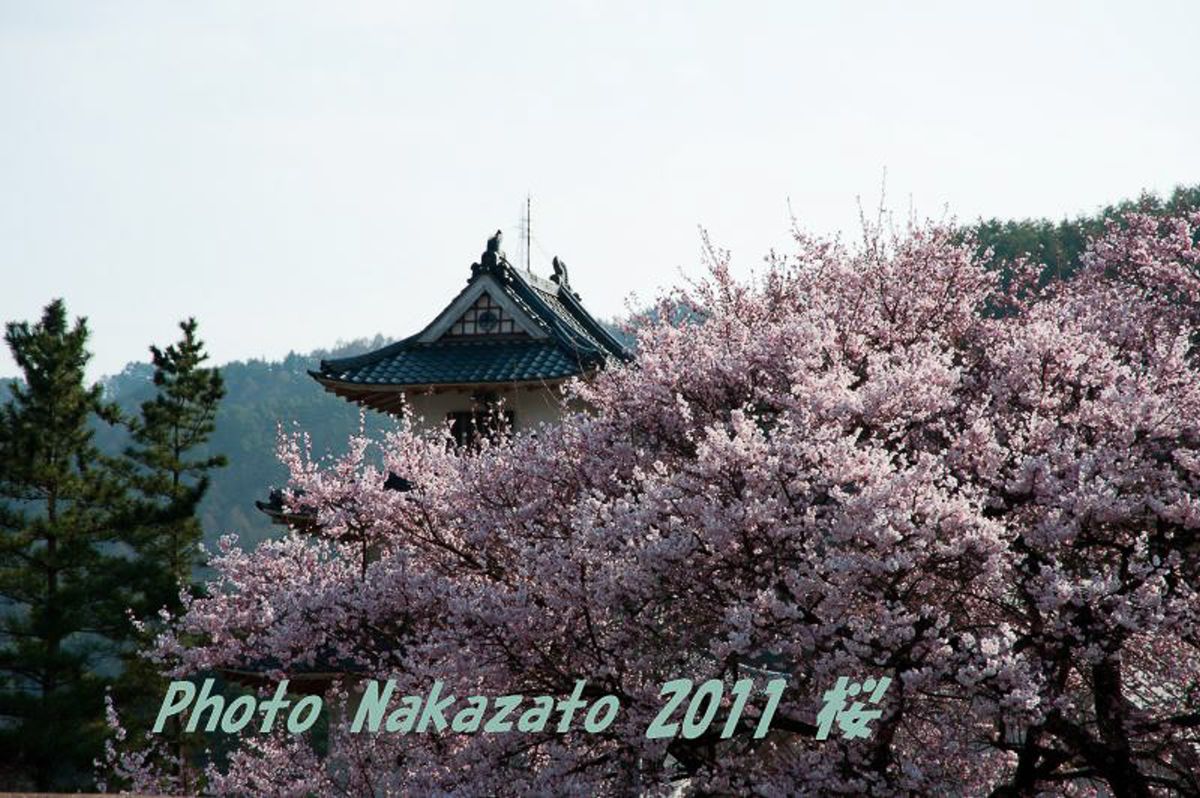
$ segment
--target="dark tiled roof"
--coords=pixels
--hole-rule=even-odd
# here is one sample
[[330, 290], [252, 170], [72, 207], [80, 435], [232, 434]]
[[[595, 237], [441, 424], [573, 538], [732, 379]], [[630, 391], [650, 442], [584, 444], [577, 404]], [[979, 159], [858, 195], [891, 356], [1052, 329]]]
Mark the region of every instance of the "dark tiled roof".
[[544, 339], [461, 341], [440, 340], [427, 344], [407, 339], [353, 361], [327, 361], [322, 364], [321, 377], [344, 383], [365, 386], [421, 386], [435, 384], [471, 384], [553, 379], [565, 378], [579, 373], [590, 364], [575, 359], [555, 341]]
[[393, 409], [396, 389], [414, 389], [437, 385], [478, 385], [494, 383], [557, 381], [630, 358], [624, 346], [585, 310], [563, 276], [562, 283], [548, 281], [512, 267], [502, 255], [489, 251], [472, 269], [472, 276], [460, 297], [485, 275], [491, 275], [509, 302], [519, 308], [544, 336], [442, 337], [429, 341], [427, 335], [433, 324], [417, 335], [358, 357], [322, 361], [318, 370], [309, 372], [328, 389], [347, 398], [381, 409]]

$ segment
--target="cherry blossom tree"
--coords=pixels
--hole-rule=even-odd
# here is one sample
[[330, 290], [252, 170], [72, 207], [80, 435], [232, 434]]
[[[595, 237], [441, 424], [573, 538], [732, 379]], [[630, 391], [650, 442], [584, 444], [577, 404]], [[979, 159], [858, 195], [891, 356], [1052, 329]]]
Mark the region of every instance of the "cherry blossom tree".
[[[279, 451], [291, 474], [289, 507], [311, 522], [248, 553], [227, 538], [213, 563], [217, 577], [160, 638], [156, 655], [175, 677], [260, 668], [270, 680], [334, 671], [326, 702], [352, 705], [365, 679], [395, 679], [398, 694], [423, 695], [437, 679], [454, 695], [568, 695], [584, 679], [587, 696], [616, 695], [621, 713], [604, 732], [353, 734], [347, 722], [331, 722], [327, 736], [246, 733], [226, 766], [209, 772], [211, 790], [239, 794], [914, 795], [1200, 794], [1200, 337], [1200, 216], [1159, 219], [1130, 214], [1091, 243], [1081, 274], [1039, 288], [1036, 264], [1003, 281], [959, 231], [943, 225], [869, 226], [860, 245], [796, 235], [795, 254], [771, 257], [757, 277], [735, 280], [724, 253], [712, 251], [707, 278], [662, 299], [657, 322], [639, 330], [637, 361], [570, 385], [570, 398], [589, 408], [550, 427], [465, 449], [406, 428], [375, 442], [358, 436], [341, 459], [313, 459], [301, 434], [284, 436]], [[780, 677], [788, 683], [766, 736], [754, 736], [766, 697], [755, 691], [730, 738], [719, 734], [732, 709], [729, 690], [709, 731], [692, 738], [647, 738], [666, 681]], [[822, 694], [841, 676], [892, 678], [868, 739], [815, 739]], [[409, 480], [411, 491], [385, 488], [390, 473]]]

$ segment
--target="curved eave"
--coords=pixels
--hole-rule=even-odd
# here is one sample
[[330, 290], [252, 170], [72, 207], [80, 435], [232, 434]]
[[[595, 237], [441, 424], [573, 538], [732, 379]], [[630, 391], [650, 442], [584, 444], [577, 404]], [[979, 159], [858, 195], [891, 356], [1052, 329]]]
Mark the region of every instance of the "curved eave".
[[255, 507], [270, 519], [272, 523], [289, 527], [301, 532], [314, 532], [317, 526], [314, 514], [283, 511], [273, 507], [268, 503], [255, 500]]
[[574, 375], [546, 379], [513, 381], [509, 380], [461, 382], [457, 383], [369, 384], [350, 382], [335, 379], [312, 370], [308, 372], [326, 391], [346, 400], [384, 412], [398, 414], [402, 411], [408, 394], [431, 394], [450, 391], [493, 390], [500, 387], [523, 389], [553, 388], [577, 376], [586, 376], [594, 372], [596, 368], [591, 368]]

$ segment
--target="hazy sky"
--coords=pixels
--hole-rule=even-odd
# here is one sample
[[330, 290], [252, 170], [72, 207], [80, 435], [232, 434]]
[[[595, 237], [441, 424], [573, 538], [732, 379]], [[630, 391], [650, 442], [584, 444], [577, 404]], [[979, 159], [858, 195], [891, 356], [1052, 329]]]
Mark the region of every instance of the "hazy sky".
[[[461, 288], [489, 233], [503, 227], [510, 257], [525, 193], [534, 195], [535, 271], [560, 254], [590, 310], [606, 318], [620, 314], [631, 291], [644, 298], [698, 270], [701, 225], [747, 269], [788, 240], [788, 205], [812, 232], [855, 231], [858, 195], [875, 204], [885, 167], [890, 202], [930, 216], [1070, 216], [1146, 190], [1200, 182], [1200, 3], [730, 2], [220, 2], [0, 0], [0, 320], [33, 319], [55, 295], [91, 321], [95, 377], [145, 357], [147, 344], [173, 341], [177, 319], [194, 314], [216, 360], [284, 355], [378, 332], [400, 337], [418, 330]], [[0, 355], [0, 376], [17, 373], [7, 351]]]

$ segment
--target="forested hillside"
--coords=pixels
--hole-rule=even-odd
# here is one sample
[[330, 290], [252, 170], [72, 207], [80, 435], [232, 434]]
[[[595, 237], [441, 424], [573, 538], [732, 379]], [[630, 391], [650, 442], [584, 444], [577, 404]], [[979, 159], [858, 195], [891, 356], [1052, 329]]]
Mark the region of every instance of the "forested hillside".
[[[254, 505], [255, 499], [265, 499], [271, 486], [281, 485], [286, 474], [274, 456], [278, 425], [290, 426], [294, 423], [311, 434], [314, 452], [339, 451], [360, 423], [359, 408], [327, 393], [306, 372], [322, 358], [354, 355], [385, 345], [390, 339], [378, 336], [339, 345], [331, 350], [290, 354], [281, 361], [236, 361], [220, 366], [227, 392], [218, 412], [215, 433], [207, 450], [227, 456], [229, 465], [213, 473], [211, 486], [199, 509], [207, 543], [212, 544], [220, 535], [236, 532], [243, 546], [250, 547], [273, 531], [270, 522]], [[120, 373], [103, 380], [107, 396], [130, 415], [153, 392], [151, 365], [133, 362]], [[96, 441], [103, 451], [115, 455], [126, 439], [122, 429], [99, 428]], [[375, 433], [393, 426], [392, 419], [370, 411], [366, 416], [367, 430]]]
[[1200, 186], [1178, 186], [1167, 198], [1147, 193], [1134, 200], [1126, 200], [1107, 206], [1096, 214], [1057, 221], [1046, 219], [1003, 220], [996, 219], [982, 220], [969, 228], [976, 236], [982, 250], [990, 247], [999, 264], [1003, 264], [1025, 255], [1045, 266], [1042, 275], [1043, 282], [1072, 275], [1077, 269], [1088, 237], [1101, 232], [1108, 221], [1118, 219], [1124, 213], [1135, 210], [1160, 215], [1200, 209]]

